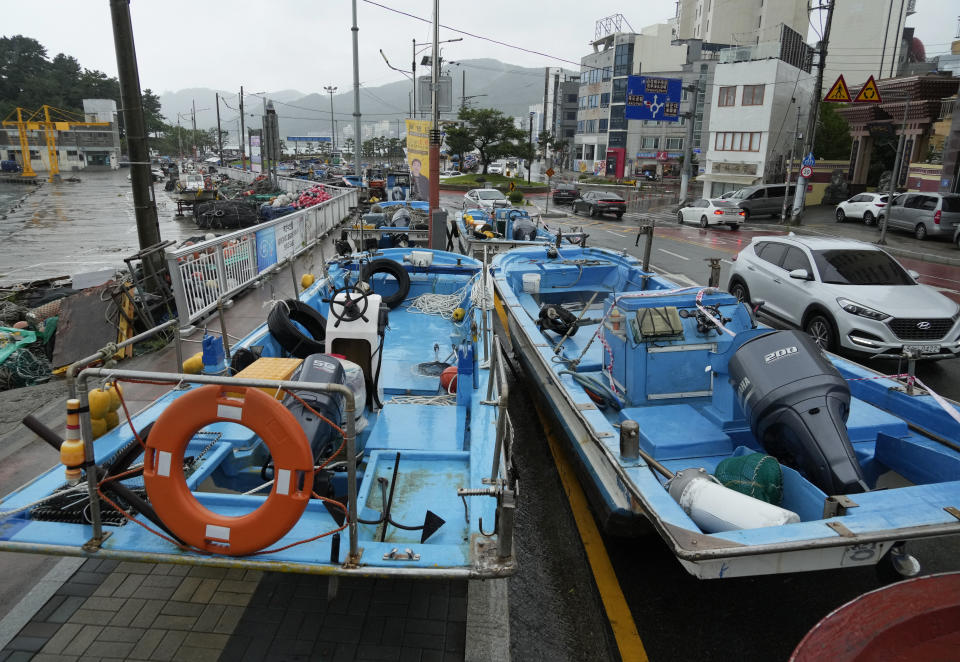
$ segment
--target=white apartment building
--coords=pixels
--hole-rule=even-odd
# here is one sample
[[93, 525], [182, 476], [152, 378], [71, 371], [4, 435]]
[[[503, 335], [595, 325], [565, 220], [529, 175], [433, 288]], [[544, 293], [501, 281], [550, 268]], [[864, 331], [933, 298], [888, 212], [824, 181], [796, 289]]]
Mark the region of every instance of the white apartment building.
[[[808, 32], [807, 0], [680, 0], [677, 4], [677, 39], [698, 39], [713, 43], [751, 45], [778, 38], [781, 25], [785, 25], [804, 35]], [[870, 4], [874, 0], [862, 0], [861, 4]], [[840, 4], [850, 0], [841, 0]]]
[[[806, 125], [815, 76], [772, 55], [780, 45], [762, 43], [746, 51], [742, 48], [729, 49], [728, 54], [721, 50], [721, 62], [715, 67], [711, 97], [712, 107], [709, 120], [709, 135], [706, 141], [705, 173], [697, 178], [704, 183], [703, 196], [708, 198], [755, 183], [783, 181], [788, 155], [793, 144], [799, 108], [801, 132]], [[734, 55], [738, 61], [728, 61]]]
[[916, 0], [843, 0], [835, 3], [824, 78], [825, 90], [843, 73], [847, 86], [853, 88], [852, 93], [872, 74], [876, 79], [896, 77], [904, 53], [902, 37], [906, 19], [916, 11]]

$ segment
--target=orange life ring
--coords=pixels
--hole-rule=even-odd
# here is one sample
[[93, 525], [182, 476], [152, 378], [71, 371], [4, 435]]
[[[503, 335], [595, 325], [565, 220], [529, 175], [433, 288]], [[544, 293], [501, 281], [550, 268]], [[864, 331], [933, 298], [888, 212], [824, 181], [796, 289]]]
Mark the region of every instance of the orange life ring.
[[[304, 511], [311, 495], [313, 483], [313, 459], [308, 441], [300, 425], [281, 402], [257, 389], [238, 386], [208, 385], [189, 391], [172, 402], [157, 419], [147, 441], [143, 478], [150, 501], [162, 521], [183, 541], [209, 552], [234, 556], [247, 555], [273, 544], [294, 526]], [[183, 460], [188, 443], [198, 430], [214, 422], [240, 423], [256, 433], [266, 444], [273, 458], [275, 481], [266, 500], [254, 511], [242, 516], [224, 516], [207, 509], [197, 501], [187, 485], [183, 470]]]

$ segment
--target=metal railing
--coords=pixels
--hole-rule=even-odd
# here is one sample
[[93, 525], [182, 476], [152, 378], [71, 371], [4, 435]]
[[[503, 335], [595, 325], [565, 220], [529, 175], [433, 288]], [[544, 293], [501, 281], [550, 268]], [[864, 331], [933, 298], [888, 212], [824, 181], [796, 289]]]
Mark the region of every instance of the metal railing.
[[[208, 241], [166, 252], [166, 259], [179, 317], [184, 324], [183, 330], [213, 311], [222, 300], [244, 289], [265, 275], [271, 273], [313, 247], [338, 225], [350, 215], [350, 210], [358, 204], [358, 193], [356, 189], [334, 189], [339, 193], [329, 200], [277, 219], [229, 233]], [[287, 180], [305, 184], [314, 185], [304, 180]]]
[[[322, 185], [327, 188], [345, 191], [349, 190], [349, 187], [335, 187], [325, 183], [297, 178], [281, 176], [277, 176], [277, 185], [279, 189], [286, 193], [297, 193], [301, 191], [306, 190], [318, 184]], [[246, 183], [251, 183], [263, 173], [256, 172], [249, 170], [243, 170], [233, 167], [223, 167], [218, 170], [221, 174], [226, 174], [232, 179]]]

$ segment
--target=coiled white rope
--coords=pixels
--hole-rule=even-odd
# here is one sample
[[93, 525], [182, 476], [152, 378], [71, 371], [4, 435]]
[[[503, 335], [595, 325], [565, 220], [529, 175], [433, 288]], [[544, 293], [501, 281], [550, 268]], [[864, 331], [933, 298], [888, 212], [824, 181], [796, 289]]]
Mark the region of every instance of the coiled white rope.
[[471, 290], [471, 300], [474, 306], [483, 310], [489, 310], [493, 308], [493, 281], [491, 273], [487, 272], [485, 280], [478, 277]]
[[455, 309], [461, 307], [463, 302], [474, 283], [476, 277], [466, 283], [463, 287], [452, 293], [448, 294], [425, 293], [410, 300], [407, 310], [412, 313], [420, 313], [430, 315], [438, 315], [445, 319], [451, 319]]

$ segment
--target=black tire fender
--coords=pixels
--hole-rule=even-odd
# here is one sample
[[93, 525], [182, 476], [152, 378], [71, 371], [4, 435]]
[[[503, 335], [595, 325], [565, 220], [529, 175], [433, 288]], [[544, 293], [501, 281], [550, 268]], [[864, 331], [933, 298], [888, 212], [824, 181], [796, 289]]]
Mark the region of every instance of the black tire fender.
[[[307, 304], [295, 299], [288, 299], [272, 308], [268, 316], [268, 328], [281, 347], [296, 358], [305, 358], [316, 353], [321, 353], [325, 351], [324, 345], [326, 321], [322, 315]], [[310, 335], [309, 337], [292, 323], [297, 323], [304, 327]]]
[[393, 260], [385, 258], [379, 258], [363, 265], [360, 276], [362, 280], [370, 284], [370, 280], [374, 274], [379, 273], [389, 274], [397, 280], [398, 288], [396, 292], [390, 295], [382, 297], [382, 302], [392, 309], [400, 305], [405, 299], [410, 289], [410, 277], [404, 266]]

